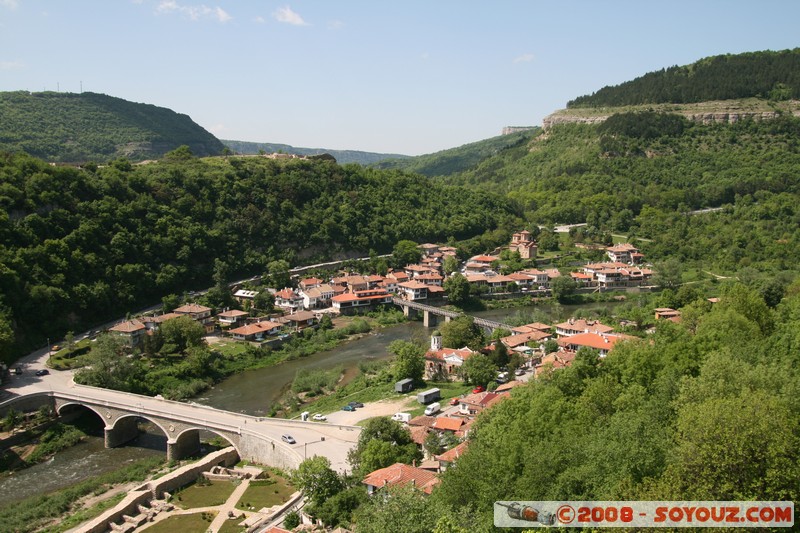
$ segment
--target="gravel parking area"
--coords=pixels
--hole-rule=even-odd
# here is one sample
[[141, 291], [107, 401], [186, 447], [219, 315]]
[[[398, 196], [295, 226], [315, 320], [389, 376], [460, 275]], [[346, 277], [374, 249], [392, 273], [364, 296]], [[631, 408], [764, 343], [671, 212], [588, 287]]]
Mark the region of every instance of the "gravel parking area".
[[413, 398], [404, 398], [396, 400], [383, 400], [376, 402], [366, 403], [364, 407], [351, 412], [347, 411], [338, 411], [327, 415], [329, 423], [348, 425], [354, 425], [363, 420], [377, 416], [390, 416], [397, 412], [403, 411], [407, 405], [416, 405]]

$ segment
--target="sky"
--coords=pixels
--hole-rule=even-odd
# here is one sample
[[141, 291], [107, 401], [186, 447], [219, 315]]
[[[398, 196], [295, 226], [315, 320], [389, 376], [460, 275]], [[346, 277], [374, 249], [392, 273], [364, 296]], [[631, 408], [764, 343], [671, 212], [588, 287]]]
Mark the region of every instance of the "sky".
[[0, 91], [89, 91], [164, 107], [186, 114], [220, 139], [289, 144], [293, 146], [420, 155], [499, 135], [504, 126], [539, 126], [543, 118], [576, 97], [670, 66], [687, 64], [711, 55], [800, 47], [800, 2], [793, 0], [590, 1], [488, 0], [340, 0], [0, 0]]

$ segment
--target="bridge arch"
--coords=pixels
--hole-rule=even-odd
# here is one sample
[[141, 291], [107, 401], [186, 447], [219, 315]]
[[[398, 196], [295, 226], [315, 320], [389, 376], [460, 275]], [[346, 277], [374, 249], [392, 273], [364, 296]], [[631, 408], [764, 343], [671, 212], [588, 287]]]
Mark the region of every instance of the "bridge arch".
[[200, 449], [200, 432], [205, 431], [224, 439], [231, 446], [233, 446], [237, 454], [241, 456], [239, 436], [207, 427], [187, 427], [179, 432], [168, 441], [168, 457], [171, 459], [176, 459], [197, 453]]
[[100, 411], [92, 406], [77, 402], [67, 402], [65, 403], [56, 403], [55, 410], [56, 414], [61, 417], [67, 417], [71, 414], [81, 412], [90, 412], [94, 414], [102, 421], [104, 425], [108, 425], [106, 419]]

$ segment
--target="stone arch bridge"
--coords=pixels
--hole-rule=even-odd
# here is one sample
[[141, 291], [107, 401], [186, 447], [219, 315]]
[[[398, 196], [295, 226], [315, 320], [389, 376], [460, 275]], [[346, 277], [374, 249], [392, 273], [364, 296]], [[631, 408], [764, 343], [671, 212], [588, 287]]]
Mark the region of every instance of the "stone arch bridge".
[[[307, 457], [322, 455], [329, 458], [334, 469], [342, 471], [349, 469], [347, 453], [358, 439], [361, 427], [257, 417], [225, 411], [202, 405], [178, 402], [98, 388], [70, 384], [66, 386], [24, 395], [0, 404], [0, 411], [12, 408], [25, 410], [47, 405], [60, 415], [66, 415], [80, 409], [88, 409], [104, 421], [105, 447], [118, 447], [139, 436], [138, 421], [143, 418], [158, 427], [167, 437], [167, 457], [174, 460], [196, 453], [200, 447], [200, 431], [208, 431], [226, 440], [235, 448], [241, 459], [284, 468], [295, 468]], [[293, 445], [283, 441], [280, 436], [289, 433], [297, 442]]]

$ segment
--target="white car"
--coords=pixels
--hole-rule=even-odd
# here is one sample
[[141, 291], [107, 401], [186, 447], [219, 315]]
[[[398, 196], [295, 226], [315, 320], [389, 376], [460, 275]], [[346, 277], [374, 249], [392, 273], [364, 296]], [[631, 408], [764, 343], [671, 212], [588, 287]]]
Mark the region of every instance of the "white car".
[[290, 435], [289, 434], [285, 434], [281, 436], [281, 439], [285, 442], [289, 444], [295, 444], [296, 442], [294, 438]]
[[319, 413], [315, 414], [314, 414], [312, 418], [315, 421], [326, 421], [327, 419], [327, 417], [326, 416]]

